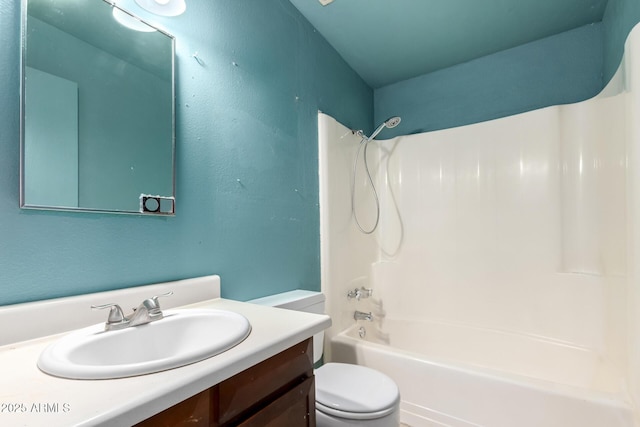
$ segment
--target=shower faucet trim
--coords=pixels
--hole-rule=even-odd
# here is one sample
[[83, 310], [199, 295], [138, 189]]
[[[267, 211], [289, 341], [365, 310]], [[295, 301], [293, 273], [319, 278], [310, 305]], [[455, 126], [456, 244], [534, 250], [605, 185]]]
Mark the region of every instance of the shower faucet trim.
[[347, 296], [348, 299], [352, 299], [354, 298], [359, 301], [362, 298], [367, 298], [371, 296], [373, 292], [373, 290], [374, 289], [361, 287], [362, 288], [356, 288], [353, 290], [348, 291]]

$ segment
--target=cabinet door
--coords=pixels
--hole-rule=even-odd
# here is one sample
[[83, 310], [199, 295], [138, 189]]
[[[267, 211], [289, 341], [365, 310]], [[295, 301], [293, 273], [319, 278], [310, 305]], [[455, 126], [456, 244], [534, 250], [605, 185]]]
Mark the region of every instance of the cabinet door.
[[313, 373], [313, 339], [308, 339], [170, 408], [136, 425], [135, 427], [225, 427], [245, 426], [262, 427], [315, 427], [315, 385]]
[[240, 427], [316, 427], [315, 410], [315, 384], [314, 377], [311, 377], [287, 392], [255, 414], [250, 417], [238, 425]]
[[258, 408], [266, 406], [294, 387], [313, 376], [313, 340], [308, 339], [242, 372], [218, 385], [218, 402], [216, 411], [219, 415], [218, 420], [221, 426], [234, 425], [246, 418], [246, 414], [251, 412]]
[[211, 413], [211, 389], [208, 389], [142, 422], [134, 426], [137, 427], [211, 427], [214, 414]]

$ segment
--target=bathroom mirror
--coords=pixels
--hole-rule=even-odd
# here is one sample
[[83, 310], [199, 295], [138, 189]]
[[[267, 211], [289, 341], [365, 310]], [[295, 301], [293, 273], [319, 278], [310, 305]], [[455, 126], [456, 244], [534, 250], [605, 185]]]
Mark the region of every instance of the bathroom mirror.
[[175, 209], [174, 38], [104, 0], [22, 0], [21, 159], [21, 189], [20, 204], [22, 208], [172, 215]]

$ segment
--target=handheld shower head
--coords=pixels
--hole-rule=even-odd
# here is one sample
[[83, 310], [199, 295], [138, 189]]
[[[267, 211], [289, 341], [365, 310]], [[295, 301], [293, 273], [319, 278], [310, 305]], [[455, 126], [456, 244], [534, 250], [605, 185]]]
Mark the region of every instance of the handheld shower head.
[[375, 138], [385, 127], [389, 128], [393, 128], [397, 126], [400, 122], [401, 118], [397, 116], [388, 119], [377, 128], [370, 137], [367, 138], [369, 141]]
[[396, 116], [389, 119], [384, 123], [386, 127], [390, 128], [394, 128], [395, 127], [401, 122], [401, 118], [398, 116]]

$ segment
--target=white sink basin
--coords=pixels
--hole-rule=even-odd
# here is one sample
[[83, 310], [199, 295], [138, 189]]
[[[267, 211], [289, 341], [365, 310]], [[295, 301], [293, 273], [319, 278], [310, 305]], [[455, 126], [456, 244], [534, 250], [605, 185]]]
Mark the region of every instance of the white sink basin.
[[249, 335], [251, 327], [247, 319], [243, 316], [234, 312], [209, 309], [166, 310], [163, 319], [147, 324], [114, 331], [104, 331], [104, 323], [75, 331], [48, 346], [39, 357], [38, 366], [42, 371], [55, 376], [76, 379], [105, 379], [126, 377], [152, 373], [182, 366], [202, 360], [223, 352], [241, 342]]

